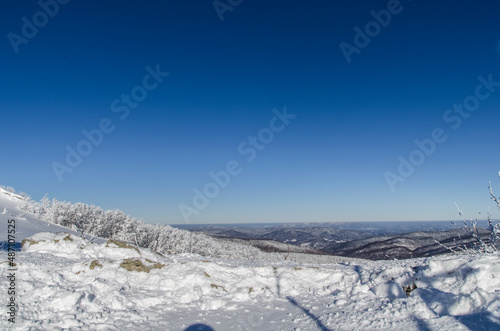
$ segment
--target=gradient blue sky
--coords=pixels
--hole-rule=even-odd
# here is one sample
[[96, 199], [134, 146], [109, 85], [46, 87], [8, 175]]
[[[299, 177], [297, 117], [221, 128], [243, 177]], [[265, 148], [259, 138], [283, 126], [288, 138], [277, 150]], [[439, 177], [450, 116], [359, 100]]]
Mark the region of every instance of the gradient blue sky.
[[[500, 195], [500, 155], [499, 151], [500, 87], [455, 131], [442, 119], [445, 111], [474, 93], [480, 75], [500, 82], [500, 4], [496, 1], [401, 1], [402, 9], [348, 65], [338, 45], [342, 42], [353, 44], [356, 26], [362, 28], [373, 19], [369, 11], [386, 9], [389, 1], [244, 1], [220, 21], [211, 1], [72, 1], [59, 7], [59, 12], [15, 53], [7, 35], [11, 32], [21, 35], [23, 15], [30, 20], [41, 9], [36, 1], [2, 1], [0, 27], [4, 37], [0, 44], [2, 61], [0, 184], [12, 186], [39, 200], [45, 193], [60, 200], [89, 202], [107, 209], [119, 209], [151, 223], [184, 223], [178, 204], [192, 204], [193, 188], [201, 188], [210, 181], [209, 172], [222, 170], [230, 159], [239, 161], [243, 171], [191, 221], [197, 223], [446, 220], [458, 218], [453, 202], [457, 201], [468, 215], [487, 211], [488, 206], [497, 215], [486, 188], [490, 179]], [[71, 174], [65, 174], [59, 183], [51, 165], [54, 161], [64, 163], [67, 145], [73, 148], [84, 138], [81, 131], [97, 128], [102, 117], [111, 119], [116, 127]], [[439, 126], [449, 137], [392, 193], [383, 174], [397, 171], [399, 154], [406, 158], [416, 147], [414, 139], [425, 139]], [[237, 151], [238, 144], [267, 126], [275, 108], [284, 108], [298, 116], [250, 163]], [[111, 109], [111, 102], [142, 82], [147, 66], [157, 66], [171, 74], [122, 120]]]

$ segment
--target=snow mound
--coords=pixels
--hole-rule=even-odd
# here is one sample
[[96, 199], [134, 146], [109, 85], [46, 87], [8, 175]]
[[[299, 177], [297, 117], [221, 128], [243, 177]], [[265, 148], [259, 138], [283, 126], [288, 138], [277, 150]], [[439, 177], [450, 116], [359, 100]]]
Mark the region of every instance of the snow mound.
[[5, 198], [16, 202], [20, 201], [22, 202], [26, 200], [26, 198], [20, 195], [6, 190], [0, 187], [0, 195]]

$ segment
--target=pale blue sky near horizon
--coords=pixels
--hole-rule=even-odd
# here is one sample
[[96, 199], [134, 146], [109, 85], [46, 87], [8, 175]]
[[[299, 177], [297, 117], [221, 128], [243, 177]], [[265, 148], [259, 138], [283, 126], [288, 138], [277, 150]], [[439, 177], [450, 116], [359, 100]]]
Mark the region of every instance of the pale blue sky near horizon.
[[[495, 84], [500, 81], [500, 4], [494, 1], [440, 3], [402, 0], [384, 28], [377, 23], [371, 11], [378, 13], [397, 3], [392, 1], [343, 1], [328, 3], [321, 1], [243, 1], [220, 19], [212, 1], [71, 2], [60, 6], [34, 36], [23, 38], [23, 17], [43, 19], [38, 1], [3, 2], [1, 13], [3, 80], [0, 107], [1, 149], [0, 184], [14, 187], [40, 200], [44, 194], [57, 199], [98, 205], [105, 209], [118, 209], [150, 223], [181, 224], [187, 222], [178, 206], [192, 207], [189, 223], [242, 223], [443, 220], [458, 219], [455, 202], [471, 217], [488, 212], [500, 216], [488, 194], [489, 180], [500, 196], [498, 137], [500, 91]], [[74, 168], [66, 163], [67, 147], [76, 150], [81, 141], [90, 141], [81, 131], [93, 131], [107, 118], [114, 129], [104, 135], [92, 149]], [[214, 188], [210, 172], [222, 172], [231, 160], [239, 163], [228, 185], [218, 185], [214, 198], [205, 198], [204, 209], [193, 205], [194, 189]], [[356, 26], [366, 33], [366, 26], [380, 26], [367, 45], [351, 55], [349, 64], [340, 46], [342, 42], [355, 47]], [[438, 127], [448, 138], [427, 155], [420, 151], [414, 140], [427, 140]], [[476, 110], [466, 113], [458, 128], [454, 128], [459, 114], [446, 112], [472, 95], [479, 102]], [[400, 155], [407, 160], [411, 154], [424, 159], [407, 178], [398, 172]], [[54, 162], [72, 169], [62, 173], [61, 182], [54, 170]], [[270, 122], [284, 109], [295, 118]], [[387, 171], [405, 180], [388, 185]], [[141, 101], [127, 103], [121, 96], [133, 93]], [[26, 40], [13, 48], [12, 33]], [[264, 141], [252, 146], [251, 139], [259, 134]], [[493, 82], [486, 87], [481, 79], [490, 77]]]

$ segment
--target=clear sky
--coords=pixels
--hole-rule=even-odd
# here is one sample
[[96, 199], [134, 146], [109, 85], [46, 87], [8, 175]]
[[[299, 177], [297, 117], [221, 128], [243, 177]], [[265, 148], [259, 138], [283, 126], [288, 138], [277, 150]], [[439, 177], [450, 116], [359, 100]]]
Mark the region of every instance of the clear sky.
[[490, 179], [500, 195], [500, 149], [498, 130], [500, 122], [500, 10], [499, 1], [251, 1], [247, 0], [195, 1], [40, 1], [2, 1], [0, 11], [2, 83], [0, 106], [1, 149], [0, 182], [40, 199], [45, 193], [60, 200], [95, 204], [107, 209], [118, 209], [151, 223], [211, 223], [441, 220], [456, 219], [455, 200], [470, 217], [494, 207], [487, 193]]

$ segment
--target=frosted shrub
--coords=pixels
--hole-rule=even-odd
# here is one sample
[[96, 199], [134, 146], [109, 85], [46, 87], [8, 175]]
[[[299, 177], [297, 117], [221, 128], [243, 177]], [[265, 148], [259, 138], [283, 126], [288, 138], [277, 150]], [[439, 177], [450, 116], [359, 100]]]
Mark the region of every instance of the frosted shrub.
[[[490, 245], [493, 250], [497, 252], [499, 251], [500, 247], [500, 222], [496, 222], [492, 219], [490, 214], [488, 212], [488, 225], [487, 230], [489, 231], [490, 235]], [[490, 197], [496, 204], [498, 209], [500, 209], [500, 196], [498, 199], [494, 194], [491, 185], [491, 181], [489, 184]], [[500, 172], [498, 173], [499, 177], [500, 177]]]
[[[481, 234], [477, 225], [478, 217], [474, 220], [466, 218], [463, 212], [457, 206], [458, 212], [462, 219], [463, 226], [461, 230], [470, 235], [473, 239], [472, 243], [468, 245], [463, 242], [462, 237], [459, 232], [460, 244], [456, 243], [455, 248], [466, 253], [472, 254], [479, 253], [492, 253], [499, 252], [500, 248], [500, 223], [493, 220], [489, 212], [487, 215], [487, 230], [489, 235], [488, 238]], [[500, 210], [500, 197], [496, 197], [493, 192], [491, 182], [489, 184], [489, 190], [491, 199], [496, 203], [497, 206]], [[457, 223], [453, 222], [458, 227]], [[500, 178], [500, 171], [499, 176]]]
[[204, 234], [196, 233], [174, 228], [168, 225], [155, 225], [147, 224], [140, 220], [133, 218], [119, 210], [109, 210], [103, 211], [100, 207], [81, 203], [62, 202], [55, 199], [50, 200], [46, 195], [39, 202], [27, 199], [22, 209], [32, 213], [37, 217], [48, 222], [72, 228], [83, 237], [89, 238], [98, 237], [123, 241], [163, 254], [195, 253], [200, 255], [223, 258], [248, 259], [269, 259], [272, 255], [265, 254], [255, 247], [217, 240]]

